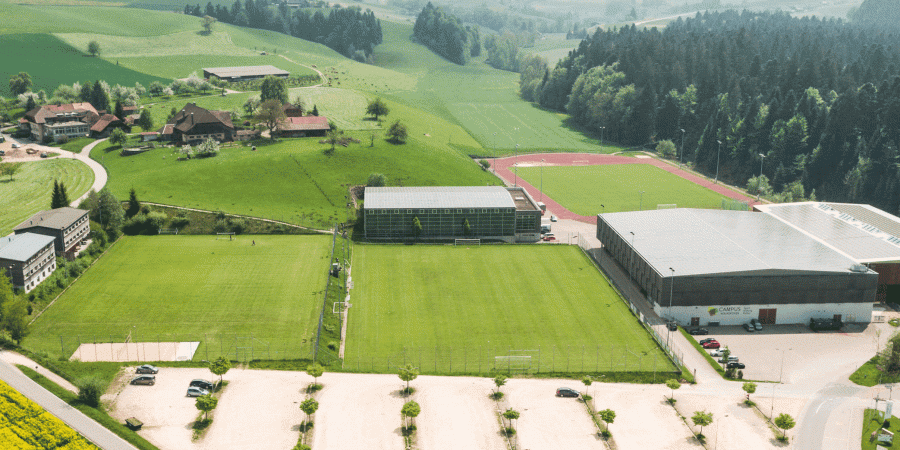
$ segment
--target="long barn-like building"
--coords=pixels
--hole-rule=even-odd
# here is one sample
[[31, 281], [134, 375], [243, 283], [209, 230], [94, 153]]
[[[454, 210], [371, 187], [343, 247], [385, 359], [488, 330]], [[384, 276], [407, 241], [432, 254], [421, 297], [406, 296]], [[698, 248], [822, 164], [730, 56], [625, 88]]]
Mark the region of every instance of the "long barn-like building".
[[870, 322], [878, 284], [878, 274], [855, 260], [771, 215], [751, 212], [691, 209], [660, 210], [599, 214], [597, 222], [597, 238], [605, 245], [601, 256], [614, 259], [640, 288], [657, 313], [682, 325], [740, 325], [754, 318], [768, 324], [808, 323], [810, 319], [839, 319], [844, 322]]
[[[468, 238], [508, 242], [537, 242], [540, 237], [540, 219], [542, 211], [537, 204], [523, 188], [507, 188], [499, 186], [469, 186], [465, 187], [366, 187], [364, 196], [363, 215], [366, 240], [397, 241], [413, 239], [442, 240]], [[416, 231], [416, 220], [420, 225], [420, 229]]]

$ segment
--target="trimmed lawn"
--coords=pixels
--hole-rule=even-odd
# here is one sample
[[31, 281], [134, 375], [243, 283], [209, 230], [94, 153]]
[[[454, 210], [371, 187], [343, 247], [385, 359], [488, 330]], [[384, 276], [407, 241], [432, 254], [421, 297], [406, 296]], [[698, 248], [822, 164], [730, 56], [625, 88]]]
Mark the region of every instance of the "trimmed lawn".
[[0, 177], [0, 212], [0, 236], [4, 236], [10, 233], [14, 227], [38, 211], [45, 210], [50, 208], [52, 189], [54, 179], [61, 181], [65, 184], [70, 200], [76, 199], [88, 191], [94, 180], [93, 173], [89, 167], [79, 161], [72, 159], [59, 158], [45, 161], [26, 162], [12, 180], [8, 177]]
[[[862, 432], [861, 445], [862, 450], [875, 450], [877, 447], [877, 440], [871, 440], [872, 433], [878, 431], [884, 423], [880, 420], [882, 412], [867, 408], [864, 412], [864, 420]], [[896, 435], [900, 430], [900, 418], [894, 417], [890, 419], [890, 425], [887, 429]], [[887, 448], [893, 448], [893, 446], [887, 446]], [[895, 440], [898, 438], [895, 435]]]
[[[528, 364], [532, 373], [603, 372], [672, 370], [672, 366], [615, 292], [587, 258], [574, 246], [536, 245], [433, 246], [429, 245], [358, 245], [354, 248], [352, 305], [349, 315], [344, 368], [350, 370], [394, 372], [398, 366], [408, 362], [418, 366], [423, 373], [487, 373], [494, 368], [503, 369]], [[526, 356], [531, 358], [494, 358], [498, 356]]]
[[[389, 186], [455, 186], [499, 184], [499, 180], [444, 141], [423, 137], [421, 131], [431, 117], [423, 114], [415, 116], [416, 122], [408, 122], [411, 137], [406, 145], [395, 145], [377, 138], [374, 147], [370, 147], [367, 132], [356, 133], [362, 143], [337, 148], [333, 156], [323, 155], [328, 144], [319, 144], [319, 138], [284, 139], [272, 144], [267, 138], [256, 142], [257, 152], [245, 146], [228, 147], [212, 158], [179, 161], [171, 148], [160, 148], [132, 156], [119, 156], [118, 147], [105, 142], [94, 148], [90, 157], [102, 162], [110, 173], [109, 187], [119, 199], [127, 199], [129, 191], [134, 186], [139, 200], [267, 218], [312, 227], [329, 227], [336, 222], [345, 222], [355, 214], [347, 207], [350, 185], [365, 184], [370, 173], [383, 173]], [[438, 126], [448, 126], [434, 118]]]
[[870, 387], [880, 384], [896, 383], [900, 381], [900, 375], [884, 373], [877, 368], [880, 356], [876, 356], [865, 363], [850, 376], [850, 381], [858, 385]]
[[[643, 164], [616, 164], [611, 165], [543, 167], [543, 192], [571, 211], [577, 214], [589, 216], [601, 213], [656, 209], [658, 204], [676, 204], [680, 208], [697, 208], [720, 209], [722, 196], [712, 191], [651, 165]], [[541, 186], [541, 167], [520, 167], [517, 174], [535, 187]]]
[[238, 236], [232, 241], [209, 236], [145, 236], [123, 237], [34, 323], [24, 346], [34, 351], [69, 358], [80, 342], [124, 342], [129, 333], [133, 342], [178, 341], [201, 341], [195, 357], [197, 361], [224, 355], [236, 358], [276, 359], [308, 357], [316, 333], [330, 251], [331, 236], [255, 236]]
[[[5, 61], [0, 70], [0, 77], [7, 81], [11, 75], [26, 72], [31, 75], [34, 86], [33, 91], [46, 90], [48, 98], [60, 84], [70, 85], [76, 82], [94, 81], [99, 77], [111, 85], [120, 84], [124, 86], [133, 86], [137, 81], [146, 87], [153, 81], [159, 81], [168, 84], [170, 79], [150, 75], [118, 65], [114, 61], [86, 56], [86, 44], [81, 47], [74, 47], [49, 34], [13, 34], [0, 37], [3, 43], [0, 47], [0, 60]], [[8, 82], [0, 83], [0, 95], [10, 96]]]

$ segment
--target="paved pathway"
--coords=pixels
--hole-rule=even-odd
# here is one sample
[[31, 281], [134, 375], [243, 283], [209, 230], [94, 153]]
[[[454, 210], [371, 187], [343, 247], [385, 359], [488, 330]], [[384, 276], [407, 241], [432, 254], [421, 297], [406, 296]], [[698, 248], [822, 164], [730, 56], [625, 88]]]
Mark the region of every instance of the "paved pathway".
[[105, 186], [108, 180], [108, 176], [104, 167], [98, 162], [90, 158], [90, 153], [93, 148], [100, 143], [106, 141], [106, 139], [101, 139], [93, 142], [84, 147], [79, 153], [71, 154], [70, 155], [89, 166], [94, 173], [94, 182], [90, 190], [80, 197], [72, 202], [69, 206], [77, 207], [83, 200], [87, 198], [91, 190], [98, 192]]
[[10, 351], [0, 351], [0, 360], [4, 361], [12, 365], [21, 365], [29, 367], [34, 367], [35, 371], [49, 379], [61, 387], [74, 393], [77, 393], [77, 388], [67, 380], [38, 364], [34, 361], [18, 353]]
[[541, 196], [540, 190], [516, 175], [513, 170], [515, 166], [537, 166], [541, 165], [550, 166], [575, 166], [621, 164], [647, 164], [652, 165], [727, 197], [744, 201], [751, 205], [761, 203], [754, 198], [741, 193], [726, 185], [718, 184], [698, 175], [680, 168], [670, 163], [653, 158], [638, 158], [625, 156], [577, 153], [552, 153], [548, 154], [530, 154], [494, 159], [490, 160], [493, 171], [508, 185], [516, 185], [524, 187], [532, 197], [537, 198], [541, 197], [548, 208], [558, 213], [558, 218], [576, 220], [589, 223], [596, 223], [596, 217], [579, 215], [565, 208], [545, 193]]
[[137, 450], [135, 447], [75, 409], [36, 383], [5, 361], [0, 361], [0, 378], [16, 390], [39, 405], [52, 414], [57, 417], [103, 450]]

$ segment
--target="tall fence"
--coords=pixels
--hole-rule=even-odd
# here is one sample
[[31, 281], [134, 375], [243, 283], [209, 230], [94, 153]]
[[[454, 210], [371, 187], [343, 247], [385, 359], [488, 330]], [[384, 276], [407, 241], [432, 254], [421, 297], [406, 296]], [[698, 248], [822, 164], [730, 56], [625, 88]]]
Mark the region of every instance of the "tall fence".
[[349, 237], [336, 226], [334, 228], [330, 260], [328, 265], [329, 273], [324, 292], [323, 299], [315, 341], [313, 345], [313, 359], [325, 365], [330, 365], [338, 362], [341, 358], [340, 350], [341, 334], [344, 318], [344, 303], [347, 299], [346, 297], [351, 247]]

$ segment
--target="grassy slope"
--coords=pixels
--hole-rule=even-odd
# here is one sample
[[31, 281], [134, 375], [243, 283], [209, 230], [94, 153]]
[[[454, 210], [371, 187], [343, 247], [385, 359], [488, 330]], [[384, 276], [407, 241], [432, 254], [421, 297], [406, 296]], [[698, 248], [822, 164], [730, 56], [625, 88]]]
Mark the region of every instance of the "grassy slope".
[[12, 228], [33, 214], [41, 210], [49, 209], [53, 180], [60, 180], [66, 185], [69, 198], [73, 200], [79, 197], [89, 189], [94, 180], [93, 173], [88, 166], [76, 160], [59, 158], [51, 160], [25, 163], [18, 174], [10, 182], [8, 176], [0, 179], [0, 237], [10, 233]]
[[[100, 77], [112, 85], [119, 84], [132, 87], [136, 81], [146, 86], [154, 81], [169, 82], [166, 78], [156, 77], [117, 65], [115, 61], [109, 61], [101, 58], [85, 57], [86, 46], [73, 47], [53, 36], [45, 34], [15, 34], [0, 36], [0, 60], [5, 61], [0, 70], [0, 77], [6, 80], [12, 75], [21, 72], [28, 72], [32, 78], [34, 91], [45, 90], [49, 95], [61, 84], [71, 84], [77, 81], [95, 80]], [[11, 96], [7, 83], [1, 83], [0, 88], [0, 95]]]
[[[680, 207], [701, 208], [721, 208], [721, 195], [653, 166], [641, 164], [621, 164], [617, 165], [550, 167], [543, 167], [543, 191], [556, 201], [577, 214], [591, 215], [603, 212], [614, 212], [644, 209], [656, 209], [658, 204], [676, 204]], [[518, 169], [518, 174], [534, 186], [541, 185], [541, 167], [524, 167]], [[645, 191], [641, 202], [641, 191]]]
[[181, 14], [149, 12], [141, 9], [110, 7], [81, 7], [75, 8], [62, 6], [22, 5], [0, 2], [0, 17], [15, 18], [15, 20], [3, 20], [0, 24], [0, 34], [21, 33], [64, 33], [79, 32], [126, 36], [156, 36], [183, 31], [189, 29], [199, 28], [199, 18]]
[[24, 343], [26, 347], [56, 355], [60, 352], [60, 335], [66, 335], [67, 351], [73, 351], [76, 334], [86, 342], [96, 335], [123, 342], [129, 330], [134, 341], [197, 340], [203, 341], [196, 355], [197, 360], [217, 356], [221, 347], [226, 354], [235, 341], [235, 336], [254, 336], [253, 347], [282, 352], [281, 357], [303, 357], [309, 348], [308, 339], [315, 336], [330, 247], [330, 236], [245, 236], [232, 241], [218, 240], [208, 236], [124, 237], [32, 325], [31, 333]]
[[[490, 357], [508, 354], [508, 349], [543, 349], [542, 366], [549, 369], [551, 354], [555, 352], [557, 371], [563, 371], [565, 357], [580, 358], [584, 344], [592, 357], [597, 346], [607, 346], [601, 357], [603, 371], [612, 363], [615, 370], [624, 370], [621, 345], [627, 344], [633, 354], [661, 355], [658, 349], [603, 278], [577, 248], [568, 246], [483, 246], [470, 248], [451, 246], [385, 246], [365, 245], [354, 248], [354, 301], [348, 329], [346, 366], [353, 367], [357, 358], [367, 361], [402, 354], [402, 348], [417, 349], [408, 356], [429, 372], [434, 365], [434, 349], [453, 350], [458, 359], [468, 348], [471, 355], [480, 352]], [[627, 370], [637, 370], [637, 358], [631, 358]], [[617, 352], [610, 352], [609, 345], [618, 347]], [[419, 348], [427, 349], [420, 356]]]
[[385, 174], [390, 185], [482, 185], [499, 182], [493, 176], [483, 171], [471, 160], [440, 142], [428, 146], [417, 136], [405, 145], [394, 145], [379, 139], [371, 149], [366, 136], [360, 135], [363, 143], [338, 148], [332, 157], [325, 156], [321, 151], [327, 147], [315, 138], [283, 140], [269, 146], [267, 139], [258, 143], [258, 151], [252, 152], [249, 147], [226, 148], [214, 158], [178, 162], [170, 149], [157, 149], [139, 155], [122, 157], [115, 150], [109, 153], [109, 143], [100, 143], [92, 152], [92, 158], [102, 161], [111, 174], [109, 186], [117, 197], [126, 198], [132, 186], [142, 200], [281, 220], [302, 225], [326, 227], [337, 221], [343, 222], [348, 218], [346, 206], [349, 185], [365, 183], [370, 173], [377, 172]]

